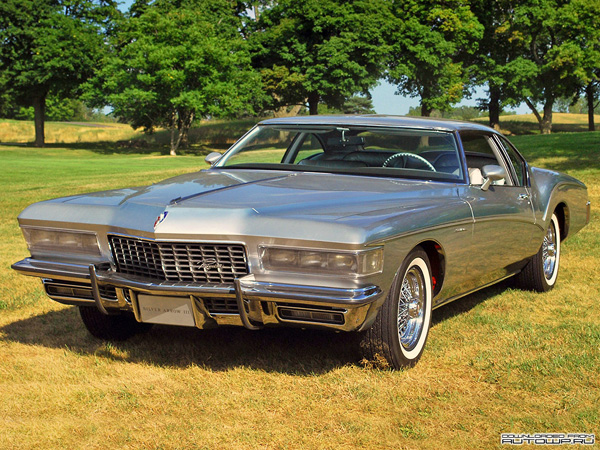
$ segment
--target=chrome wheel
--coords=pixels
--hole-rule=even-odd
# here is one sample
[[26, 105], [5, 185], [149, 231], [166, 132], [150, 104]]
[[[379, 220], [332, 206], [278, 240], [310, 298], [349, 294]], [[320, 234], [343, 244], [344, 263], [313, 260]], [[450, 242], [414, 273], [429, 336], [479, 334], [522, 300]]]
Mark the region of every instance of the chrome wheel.
[[422, 247], [416, 247], [407, 256], [402, 263], [397, 272], [387, 297], [373, 324], [365, 333], [361, 342], [361, 348], [365, 359], [383, 367], [392, 367], [396, 369], [411, 367], [419, 360], [424, 350], [431, 322], [432, 310], [432, 297], [433, 293], [431, 269], [428, 255]]
[[543, 241], [542, 250], [543, 270], [545, 278], [548, 280], [552, 279], [555, 271], [557, 259], [557, 240], [556, 231], [553, 223], [551, 222]]
[[397, 315], [398, 330], [400, 343], [404, 349], [411, 351], [418, 342], [423, 328], [426, 303], [426, 292], [424, 276], [419, 267], [413, 266], [407, 272], [402, 282]]
[[553, 214], [538, 252], [533, 256], [527, 264], [517, 276], [516, 281], [519, 287], [540, 292], [546, 292], [553, 288], [556, 283], [559, 271], [561, 248], [561, 232], [560, 225], [557, 214]]

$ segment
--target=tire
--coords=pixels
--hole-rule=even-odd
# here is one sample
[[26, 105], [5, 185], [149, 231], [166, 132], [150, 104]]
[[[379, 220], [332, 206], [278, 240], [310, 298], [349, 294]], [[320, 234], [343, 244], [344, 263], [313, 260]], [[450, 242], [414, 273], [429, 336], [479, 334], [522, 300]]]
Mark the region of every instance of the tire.
[[405, 259], [395, 277], [388, 295], [371, 328], [364, 332], [361, 342], [361, 348], [364, 358], [380, 366], [401, 369], [414, 366], [420, 358], [423, 352], [431, 323], [432, 305], [432, 281], [430, 264], [426, 252], [418, 246]]
[[523, 269], [516, 277], [516, 282], [517, 286], [523, 289], [541, 292], [546, 292], [552, 289], [556, 283], [559, 269], [560, 257], [560, 249], [561, 241], [560, 228], [557, 216], [553, 213], [544, 239], [540, 248]]
[[116, 341], [123, 341], [137, 334], [149, 331], [153, 324], [141, 323], [137, 322], [132, 313], [124, 313], [117, 315], [106, 315], [102, 313], [94, 306], [79, 306], [79, 310], [82, 321], [89, 332], [95, 337], [103, 340]]

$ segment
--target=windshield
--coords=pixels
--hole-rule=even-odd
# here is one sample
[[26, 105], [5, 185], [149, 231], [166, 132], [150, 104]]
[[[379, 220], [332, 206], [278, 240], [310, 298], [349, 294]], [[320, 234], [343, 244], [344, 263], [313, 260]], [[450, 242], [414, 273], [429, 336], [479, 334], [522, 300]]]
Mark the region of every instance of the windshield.
[[463, 179], [463, 175], [454, 134], [447, 132], [398, 128], [380, 128], [349, 126], [304, 127], [263, 125], [254, 128], [228, 151], [215, 167], [268, 169], [350, 173], [360, 175], [372, 175], [456, 181]]

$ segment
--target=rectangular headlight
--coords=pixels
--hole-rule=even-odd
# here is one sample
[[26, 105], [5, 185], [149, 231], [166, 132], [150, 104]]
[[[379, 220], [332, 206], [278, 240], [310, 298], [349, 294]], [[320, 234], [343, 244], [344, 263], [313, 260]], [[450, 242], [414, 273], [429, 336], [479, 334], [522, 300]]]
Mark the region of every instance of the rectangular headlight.
[[100, 250], [96, 233], [82, 231], [50, 229], [46, 228], [23, 227], [22, 230], [29, 249], [32, 255], [36, 253], [46, 252], [61, 253], [71, 253], [92, 255], [96, 256], [100, 255]]
[[262, 266], [265, 270], [309, 273], [320, 274], [328, 274], [358, 276], [366, 276], [381, 272], [383, 267], [383, 248], [380, 247], [362, 251], [351, 252], [305, 249], [299, 249], [279, 247], [270, 247], [260, 246], [259, 250]]

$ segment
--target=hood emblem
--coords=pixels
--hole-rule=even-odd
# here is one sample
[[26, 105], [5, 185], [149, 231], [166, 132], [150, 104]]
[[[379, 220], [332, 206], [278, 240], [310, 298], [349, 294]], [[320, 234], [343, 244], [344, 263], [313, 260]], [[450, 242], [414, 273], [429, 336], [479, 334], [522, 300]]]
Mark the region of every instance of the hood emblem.
[[160, 214], [157, 218], [154, 223], [154, 228], [156, 231], [157, 226], [165, 220], [169, 212], [165, 211], [164, 212]]
[[223, 265], [219, 263], [218, 262], [215, 258], [208, 258], [199, 262], [195, 267], [198, 269], [204, 270], [219, 269], [223, 268]]

